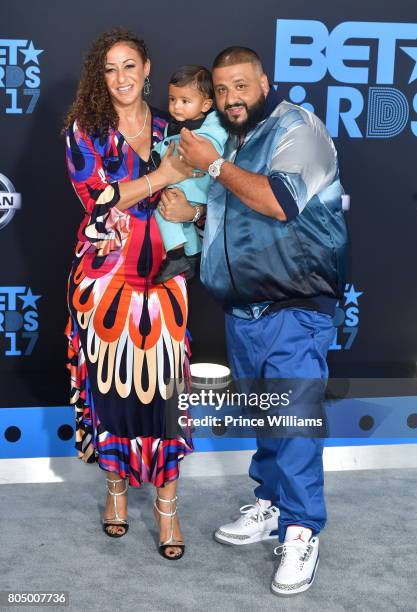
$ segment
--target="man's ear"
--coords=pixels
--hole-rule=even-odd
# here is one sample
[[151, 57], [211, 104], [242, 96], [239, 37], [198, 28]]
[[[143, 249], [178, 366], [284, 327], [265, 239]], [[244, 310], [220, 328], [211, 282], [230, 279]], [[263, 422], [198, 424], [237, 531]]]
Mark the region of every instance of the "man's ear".
[[267, 75], [264, 73], [263, 72], [260, 78], [261, 86], [263, 92], [265, 96], [268, 94], [270, 88], [269, 83], [269, 81]]
[[209, 98], [206, 98], [204, 101], [202, 108], [202, 112], [206, 113], [212, 108], [213, 104], [213, 100]]

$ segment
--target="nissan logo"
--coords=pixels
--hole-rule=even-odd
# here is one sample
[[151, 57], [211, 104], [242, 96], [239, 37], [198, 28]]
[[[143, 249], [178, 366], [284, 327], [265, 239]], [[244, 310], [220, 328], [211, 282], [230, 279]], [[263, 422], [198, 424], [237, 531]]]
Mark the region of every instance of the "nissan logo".
[[21, 194], [16, 192], [13, 184], [7, 177], [0, 173], [0, 229], [3, 229], [13, 218], [17, 209], [21, 209]]

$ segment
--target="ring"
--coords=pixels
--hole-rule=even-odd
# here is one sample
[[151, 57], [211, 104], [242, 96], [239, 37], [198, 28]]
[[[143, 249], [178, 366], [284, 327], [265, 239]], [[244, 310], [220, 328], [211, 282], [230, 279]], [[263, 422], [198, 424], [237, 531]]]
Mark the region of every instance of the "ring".
[[183, 159], [184, 159], [182, 155], [180, 153], [179, 158], [180, 159], [178, 160], [183, 161]]

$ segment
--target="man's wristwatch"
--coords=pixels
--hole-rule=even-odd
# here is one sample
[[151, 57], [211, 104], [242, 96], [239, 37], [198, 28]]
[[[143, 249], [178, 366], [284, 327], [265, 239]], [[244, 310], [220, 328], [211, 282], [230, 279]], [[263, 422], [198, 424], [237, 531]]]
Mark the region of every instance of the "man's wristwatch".
[[201, 208], [198, 204], [197, 206], [195, 206], [196, 211], [194, 216], [192, 220], [190, 221], [193, 222], [193, 223], [199, 220], [201, 216], [202, 212]]
[[211, 163], [208, 168], [208, 172], [211, 177], [216, 179], [220, 174], [221, 167], [225, 160], [224, 158], [220, 157]]

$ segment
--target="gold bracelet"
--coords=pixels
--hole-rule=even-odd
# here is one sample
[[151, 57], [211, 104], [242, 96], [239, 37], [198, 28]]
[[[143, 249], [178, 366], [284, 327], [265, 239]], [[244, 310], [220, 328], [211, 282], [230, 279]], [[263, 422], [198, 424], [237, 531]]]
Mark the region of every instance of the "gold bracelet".
[[146, 180], [148, 184], [149, 192], [149, 198], [151, 198], [153, 194], [152, 190], [152, 186], [150, 181], [147, 175], [143, 175]]

